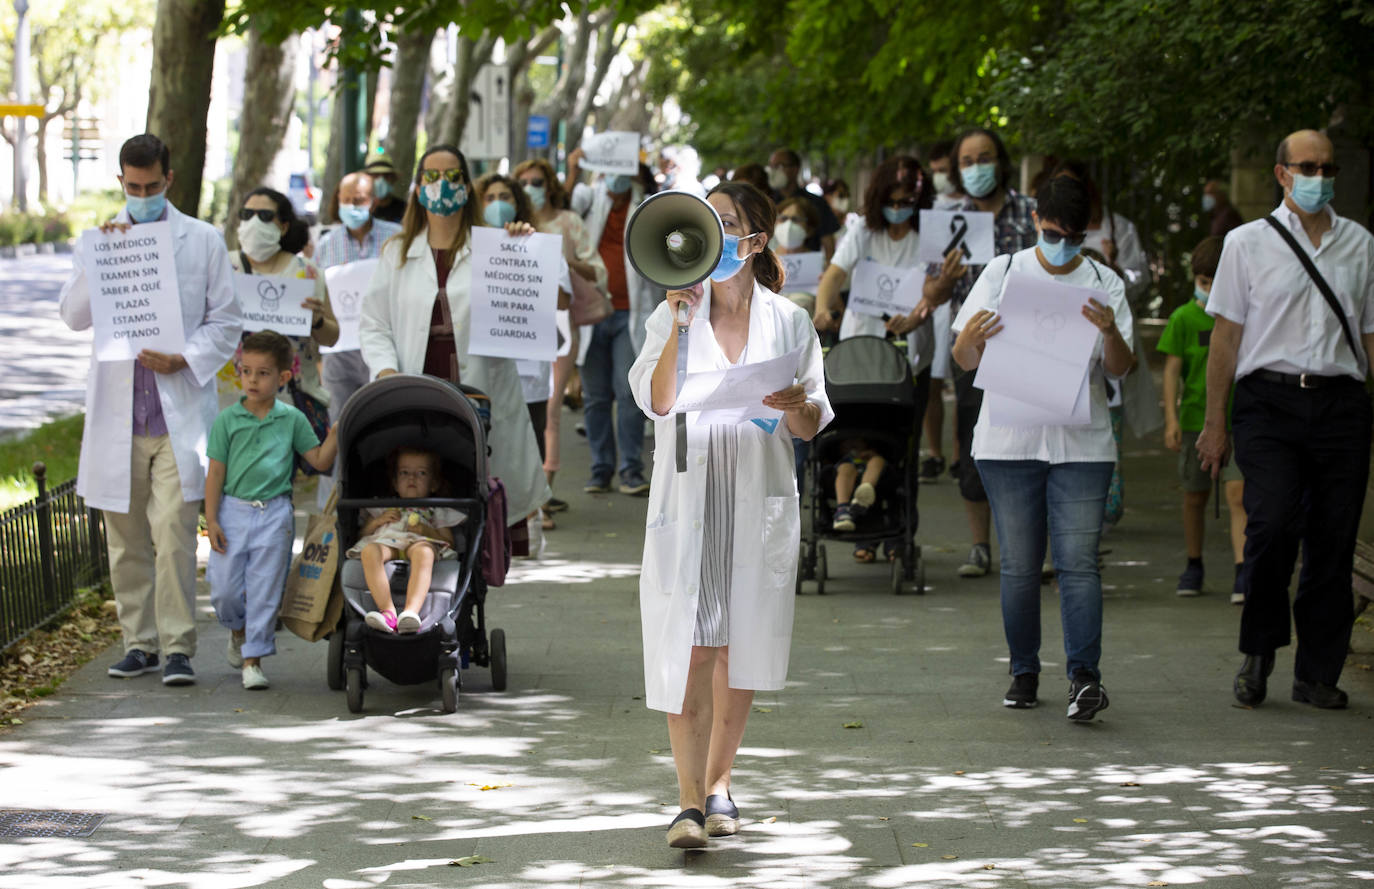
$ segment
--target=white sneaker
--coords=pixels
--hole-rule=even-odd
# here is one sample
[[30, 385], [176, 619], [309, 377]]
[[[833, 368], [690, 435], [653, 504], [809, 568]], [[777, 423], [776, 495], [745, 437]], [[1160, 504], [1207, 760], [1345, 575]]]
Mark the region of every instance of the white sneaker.
[[404, 634], [413, 634], [418, 632], [422, 622], [418, 614], [412, 611], [401, 611], [397, 618], [396, 632]]
[[229, 665], [232, 668], [238, 669], [243, 667], [244, 659], [242, 652], [242, 640], [237, 638], [231, 633], [228, 640], [227, 649], [227, 660]]
[[270, 685], [268, 678], [265, 675], [260, 666], [255, 664], [242, 667], [242, 683], [244, 688], [250, 690], [258, 690], [267, 689]]

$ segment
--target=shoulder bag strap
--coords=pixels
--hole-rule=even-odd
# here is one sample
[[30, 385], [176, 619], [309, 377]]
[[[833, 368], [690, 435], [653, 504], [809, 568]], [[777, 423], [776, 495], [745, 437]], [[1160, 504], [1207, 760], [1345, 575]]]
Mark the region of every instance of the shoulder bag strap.
[[1332, 290], [1307, 253], [1299, 244], [1293, 235], [1274, 216], [1270, 215], [1265, 217], [1266, 222], [1286, 241], [1320, 291], [1325, 300], [1339, 320], [1346, 341], [1358, 363], [1361, 356], [1345, 314]]

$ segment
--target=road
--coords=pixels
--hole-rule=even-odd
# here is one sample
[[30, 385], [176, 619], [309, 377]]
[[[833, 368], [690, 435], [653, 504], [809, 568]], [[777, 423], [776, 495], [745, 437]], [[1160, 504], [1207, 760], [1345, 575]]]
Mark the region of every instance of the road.
[[83, 410], [91, 342], [91, 331], [77, 332], [67, 329], [58, 312], [60, 288], [71, 271], [71, 255], [40, 255], [13, 259], [0, 259], [0, 436], [35, 427], [52, 418]]

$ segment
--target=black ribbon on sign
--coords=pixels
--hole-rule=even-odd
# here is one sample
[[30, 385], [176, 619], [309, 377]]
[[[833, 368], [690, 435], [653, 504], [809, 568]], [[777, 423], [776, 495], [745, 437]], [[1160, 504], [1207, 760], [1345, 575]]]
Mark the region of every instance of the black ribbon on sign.
[[951, 218], [950, 230], [954, 234], [943, 254], [948, 255], [951, 250], [959, 248], [965, 259], [971, 259], [971, 252], [964, 239], [968, 230], [968, 225], [965, 217], [961, 214], [957, 214]]

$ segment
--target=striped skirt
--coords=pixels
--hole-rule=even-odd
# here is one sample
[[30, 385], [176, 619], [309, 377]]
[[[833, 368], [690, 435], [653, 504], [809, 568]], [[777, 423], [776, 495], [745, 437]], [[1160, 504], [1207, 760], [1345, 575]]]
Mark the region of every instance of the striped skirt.
[[693, 645], [719, 647], [729, 645], [728, 622], [733, 553], [735, 488], [739, 435], [735, 426], [712, 425], [710, 429], [703, 524], [703, 543], [698, 601]]

